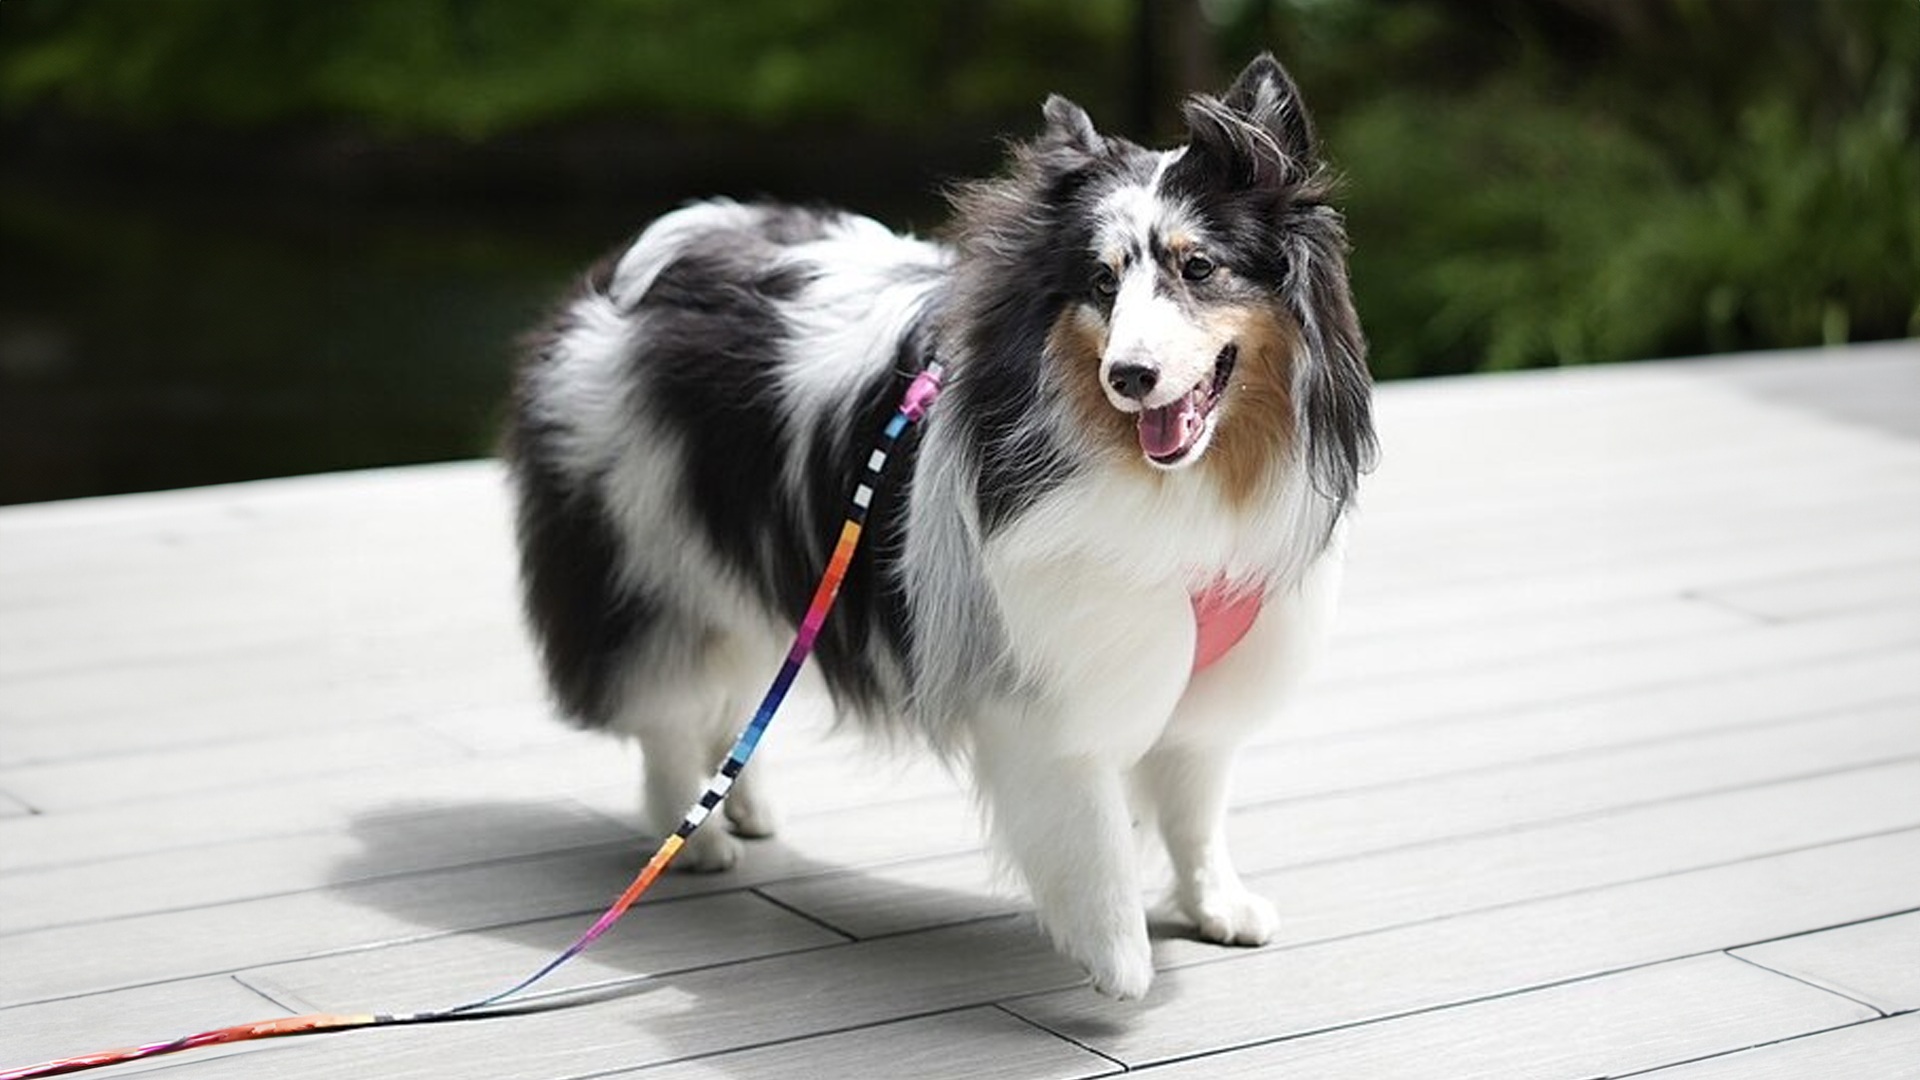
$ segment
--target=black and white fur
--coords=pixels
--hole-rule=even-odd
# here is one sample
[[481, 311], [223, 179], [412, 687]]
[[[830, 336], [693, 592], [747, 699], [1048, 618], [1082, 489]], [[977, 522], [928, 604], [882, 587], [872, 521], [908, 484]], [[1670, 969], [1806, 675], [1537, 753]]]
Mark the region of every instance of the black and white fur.
[[[835, 538], [850, 484], [910, 377], [936, 355], [948, 366], [948, 389], [923, 425], [904, 439], [816, 658], [840, 711], [877, 730], [911, 733], [970, 769], [999, 849], [1025, 880], [1055, 945], [1087, 968], [1098, 991], [1125, 999], [1144, 995], [1153, 976], [1133, 836], [1136, 821], [1156, 825], [1172, 860], [1175, 900], [1207, 940], [1263, 944], [1276, 928], [1274, 908], [1239, 882], [1223, 839], [1228, 767], [1236, 745], [1274, 714], [1326, 624], [1339, 577], [1342, 516], [1373, 453], [1368, 372], [1346, 282], [1344, 234], [1297, 90], [1276, 61], [1262, 55], [1223, 97], [1189, 101], [1190, 145], [1161, 153], [1100, 133], [1077, 105], [1050, 98], [1043, 134], [1016, 149], [1007, 175], [960, 189], [950, 244], [905, 237], [849, 213], [719, 201], [696, 204], [658, 219], [566, 305], [520, 373], [509, 441], [528, 612], [558, 704], [578, 724], [636, 735], [643, 746], [646, 810], [661, 830], [677, 823], [779, 662]], [[1190, 593], [1222, 579], [1265, 595], [1264, 611], [1238, 649], [1196, 676]], [[734, 834], [765, 835], [773, 824], [748, 768], [727, 806]], [[742, 852], [737, 837], [713, 825], [695, 835], [682, 860], [700, 869], [727, 868]], [[1146, 454], [1151, 410], [1165, 432]]]

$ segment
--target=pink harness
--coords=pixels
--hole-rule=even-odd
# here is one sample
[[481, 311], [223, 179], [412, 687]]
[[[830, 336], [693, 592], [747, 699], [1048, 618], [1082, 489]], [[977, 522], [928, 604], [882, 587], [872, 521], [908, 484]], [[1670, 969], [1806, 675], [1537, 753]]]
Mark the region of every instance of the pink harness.
[[1220, 660], [1244, 638], [1261, 611], [1262, 599], [1260, 592], [1235, 592], [1222, 583], [1216, 583], [1191, 596], [1196, 632], [1193, 672], [1197, 674]]

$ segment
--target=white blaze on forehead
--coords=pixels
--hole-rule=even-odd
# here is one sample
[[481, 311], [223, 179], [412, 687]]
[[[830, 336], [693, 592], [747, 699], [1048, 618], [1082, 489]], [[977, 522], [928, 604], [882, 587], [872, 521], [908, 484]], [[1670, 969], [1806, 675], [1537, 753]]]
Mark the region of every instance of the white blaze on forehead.
[[1126, 256], [1136, 252], [1142, 255], [1129, 269], [1145, 264], [1151, 238], [1158, 236], [1162, 241], [1177, 235], [1198, 235], [1197, 218], [1184, 200], [1170, 199], [1157, 190], [1167, 169], [1185, 150], [1162, 153], [1151, 178], [1141, 184], [1129, 184], [1116, 189], [1101, 199], [1095, 211], [1094, 247], [1096, 256], [1118, 268]]
[[[1196, 214], [1183, 200], [1170, 199], [1156, 190], [1165, 171], [1181, 152], [1164, 153], [1153, 176], [1146, 184], [1125, 186], [1107, 195], [1098, 205], [1095, 235], [1096, 254], [1118, 269], [1118, 286], [1108, 318], [1106, 338], [1102, 352], [1101, 382], [1114, 406], [1128, 412], [1161, 407], [1189, 393], [1211, 376], [1217, 345], [1207, 328], [1194, 322], [1169, 291], [1157, 287], [1157, 280], [1164, 271], [1151, 256], [1154, 239], [1164, 244], [1178, 238], [1194, 240], [1201, 236]], [[1142, 401], [1130, 401], [1113, 389], [1110, 380], [1115, 365], [1130, 364], [1152, 367], [1159, 375], [1157, 388]], [[1127, 263], [1124, 257], [1138, 253], [1138, 257]]]

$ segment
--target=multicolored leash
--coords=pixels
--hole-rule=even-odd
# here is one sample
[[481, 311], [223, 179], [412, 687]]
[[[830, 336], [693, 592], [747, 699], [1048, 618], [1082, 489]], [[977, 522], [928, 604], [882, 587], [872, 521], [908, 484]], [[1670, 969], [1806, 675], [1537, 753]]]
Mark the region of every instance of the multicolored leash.
[[83, 1055], [0, 1072], [0, 1080], [32, 1080], [212, 1045], [361, 1028], [429, 1023], [487, 1014], [481, 1010], [504, 1005], [586, 949], [618, 921], [668, 866], [687, 841], [727, 796], [810, 654], [823, 623], [832, 608], [861, 537], [867, 513], [892, 449], [907, 427], [922, 418], [939, 393], [942, 367], [932, 362], [910, 384], [899, 407], [880, 436], [855, 492], [837, 543], [786, 658], [755, 712], [703, 793], [615, 902], [575, 941], [528, 977], [492, 995], [448, 1008], [400, 1014], [310, 1014], [213, 1030], [159, 1043]]

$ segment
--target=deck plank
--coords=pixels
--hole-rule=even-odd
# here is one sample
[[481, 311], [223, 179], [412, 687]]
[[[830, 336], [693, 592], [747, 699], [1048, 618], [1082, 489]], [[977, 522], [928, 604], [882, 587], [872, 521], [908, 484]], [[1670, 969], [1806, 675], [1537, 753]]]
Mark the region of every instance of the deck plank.
[[[292, 958], [328, 955], [501, 926], [513, 926], [570, 913], [583, 923], [619, 893], [653, 846], [624, 842], [403, 875], [230, 903], [31, 931], [2, 939], [13, 978], [0, 984], [0, 1007], [269, 964]], [[743, 865], [728, 874], [671, 874], [652, 890], [645, 904], [737, 891], [753, 885], [836, 867], [966, 849], [975, 841], [970, 812], [963, 802], [945, 800], [881, 816], [866, 809], [798, 818], [781, 841], [758, 844]], [[520, 815], [539, 812], [538, 804], [509, 813], [470, 814], [483, 836], [501, 837], [519, 829], [547, 827]], [[78, 950], [94, 958], [84, 966], [69, 963]]]
[[1766, 670], [1726, 674], [1515, 709], [1424, 715], [1424, 704], [1411, 692], [1403, 703], [1382, 694], [1367, 705], [1375, 711], [1352, 720], [1329, 716], [1310, 726], [1302, 720], [1314, 712], [1360, 708], [1354, 701], [1307, 694], [1258, 733], [1244, 753], [1253, 759], [1268, 753], [1287, 754], [1294, 745], [1310, 742], [1343, 748], [1348, 758], [1329, 774], [1330, 783], [1349, 783], [1357, 775], [1424, 775], [1452, 769], [1461, 761], [1509, 761], [1810, 716], [1848, 707], [1909, 699], [1920, 689], [1920, 669], [1911, 663], [1911, 649], [1899, 646], [1858, 650], [1854, 654], [1777, 663]]
[[1920, 1014], [1908, 1014], [1781, 1042], [1637, 1075], [1649, 1080], [1888, 1080], [1920, 1080]]
[[[582, 1077], [699, 1057], [819, 1034], [985, 1005], [1000, 996], [1072, 986], [1083, 978], [1074, 966], [1051, 952], [1037, 934], [1011, 920], [1001, 920], [874, 942], [864, 942], [629, 982], [625, 994], [563, 1010], [521, 1016], [508, 1023], [462, 1024], [427, 1030], [396, 1030], [379, 1039], [271, 1046], [270, 1074], [279, 1080], [333, 1077], [358, 1071], [512, 1080]], [[234, 1058], [194, 1071], [196, 1080], [268, 1075], [262, 1063]], [[301, 977], [299, 965], [289, 965], [274, 974], [289, 981]], [[349, 984], [334, 976], [325, 991], [336, 992]], [[308, 999], [332, 1007], [331, 997]]]
[[[1315, 940], [1483, 910], [1531, 899], [1599, 891], [1612, 886], [1832, 844], [1891, 830], [1920, 828], [1920, 760], [1618, 811], [1562, 823], [1391, 850], [1371, 856], [1269, 870], [1263, 867], [1284, 861], [1288, 850], [1284, 834], [1256, 828], [1236, 828], [1236, 857], [1254, 871], [1254, 887], [1278, 897], [1288, 940]], [[1920, 866], [1915, 866], [1909, 880], [1920, 886]]]
[[499, 818], [512, 817], [513, 828], [482, 833], [474, 831], [475, 811], [469, 808], [391, 814], [359, 822], [351, 830], [303, 836], [296, 841], [280, 837], [229, 843], [210, 843], [192, 849], [67, 865], [43, 871], [0, 875], [0, 938], [25, 931], [214, 905], [575, 848], [600, 846], [632, 840], [631, 828], [584, 808], [563, 803], [527, 803], [493, 810]]
[[[410, 941], [405, 951], [369, 950], [368, 920], [360, 917], [339, 930], [317, 929], [310, 923], [274, 927], [267, 918], [311, 919], [335, 916], [343, 905], [280, 903], [247, 912], [216, 910], [159, 923], [136, 919], [98, 925], [97, 948], [118, 952], [140, 943], [159, 954], [152, 960], [112, 962], [111, 953], [82, 966], [71, 962], [86, 947], [86, 935], [38, 935], [25, 947], [8, 946], [12, 978], [34, 980], [45, 996], [80, 996], [153, 983], [171, 984], [209, 972], [231, 972], [272, 954], [274, 946], [324, 971], [337, 971], [352, 1000], [335, 1011], [399, 1011], [453, 1004], [503, 986], [532, 970], [584, 929], [604, 891], [589, 902], [529, 903], [527, 881], [551, 869], [551, 859], [520, 875], [488, 874], [480, 878], [482, 888], [521, 888], [520, 897], [500, 900], [486, 910], [499, 932], [484, 938], [453, 938], [437, 927], [390, 918], [387, 941]], [[845, 939], [742, 891], [650, 905], [646, 916], [572, 966], [555, 986], [588, 985], [640, 971], [659, 972], [706, 966], [836, 943]], [[466, 907], [461, 896], [440, 891], [413, 900], [415, 911]], [[264, 978], [255, 985], [276, 1001], [289, 1002], [298, 989]], [[246, 939], [230, 949], [208, 944], [213, 935]], [[168, 938], [180, 932], [200, 935], [176, 944]], [[9, 987], [5, 1005], [23, 1004]], [[570, 909], [566, 917], [545, 917], [548, 912]], [[338, 961], [327, 952], [348, 953], [349, 959]], [[63, 947], [49, 955], [49, 940]]]
[[1380, 633], [1342, 641], [1342, 647], [1332, 651], [1315, 671], [1315, 682], [1326, 689], [1346, 683], [1443, 673], [1452, 670], [1529, 662], [1559, 654], [1659, 640], [1683, 647], [1687, 641], [1721, 631], [1751, 626], [1754, 618], [1701, 600], [1660, 597], [1626, 603], [1540, 613], [1529, 619], [1472, 622], [1442, 636], [1429, 629]]
[[[1809, 505], [1768, 505], [1731, 502], [1704, 515], [1699, 506], [1670, 517], [1608, 505], [1578, 515], [1543, 506], [1536, 518], [1504, 529], [1494, 522], [1462, 523], [1453, 537], [1435, 530], [1425, 544], [1393, 547], [1380, 540], [1355, 539], [1354, 559], [1361, 567], [1377, 566], [1354, 591], [1357, 602], [1418, 589], [1437, 589], [1474, 582], [1498, 583], [1514, 579], [1541, 581], [1603, 573], [1632, 580], [1701, 565], [1701, 559], [1737, 543], [1775, 561], [1854, 562], [1863, 553], [1884, 549], [1874, 535], [1911, 534], [1920, 504], [1920, 481], [1893, 482], [1878, 491], [1828, 497]], [[1843, 521], [1863, 535], [1849, 543], [1834, 535], [1834, 523]]]
[[[1283, 821], [1300, 859], [1317, 858], [1527, 824], [1904, 759], [1920, 750], [1920, 696], [1817, 715], [1676, 733], [1669, 737], [1511, 757], [1526, 745], [1486, 741], [1479, 756], [1468, 745], [1447, 756], [1420, 756], [1428, 741], [1407, 740], [1412, 746], [1382, 746], [1382, 753], [1404, 756], [1345, 773], [1346, 788], [1330, 790], [1326, 766], [1350, 762], [1353, 748], [1309, 744], [1246, 758], [1240, 766], [1235, 801], [1245, 815], [1267, 804], [1284, 804]], [[1457, 744], [1474, 737], [1463, 732]]]
[[1764, 943], [1735, 951], [1734, 955], [1767, 968], [1846, 995], [1890, 1014], [1920, 1010], [1920, 913], [1912, 913]]
[[1856, 1003], [1742, 965], [1720, 954], [1711, 954], [1501, 997], [1202, 1057], [1141, 1071], [1153, 1080], [1237, 1080], [1300, 1075], [1326, 1080], [1432, 1080], [1439, 1061], [1448, 1080], [1521, 1080], [1544, 1077], [1612, 1077], [1856, 1023], [1878, 1015]]
[[[1001, 1001], [1012, 1011], [1098, 1053], [1135, 1065], [1416, 1011], [1720, 949], [1778, 935], [1780, 928], [1831, 925], [1885, 913], [1912, 895], [1920, 856], [1920, 832], [1908, 832], [1330, 941], [1290, 948], [1239, 952], [1170, 937], [1157, 943], [1158, 960], [1168, 968], [1145, 1004], [1117, 1005], [1089, 994], [1073, 966], [1051, 953], [1024, 920], [1002, 919], [794, 953], [660, 977], [634, 972], [625, 995], [498, 1024], [464, 1024], [431, 1031], [394, 1031], [379, 1039], [289, 1043], [272, 1047], [271, 1072], [279, 1080], [303, 1080], [368, 1069], [440, 1075], [447, 1062], [484, 1062], [494, 1078], [581, 1077]], [[362, 986], [335, 960], [278, 965], [271, 986], [292, 990], [303, 1003], [334, 1009], [362, 1005]], [[261, 1075], [262, 1063], [232, 1059], [195, 1070], [196, 1079]]]
[[494, 761], [439, 759], [423, 764], [368, 760], [349, 772], [291, 778], [270, 786], [190, 791], [161, 801], [126, 802], [67, 809], [28, 820], [0, 822], [0, 874], [68, 866], [263, 839], [344, 833], [381, 818], [490, 804], [512, 804], [625, 782], [632, 787], [638, 760], [609, 746], [551, 748]]
[[665, 1080], [792, 1080], [796, 1078], [912, 1078], [919, 1080], [1065, 1080], [1112, 1075], [1120, 1070], [1117, 1065], [992, 1008], [965, 1010], [723, 1054], [615, 1076]]
[[[448, 1006], [498, 990], [534, 970], [573, 941], [591, 920], [574, 913], [490, 929], [481, 935], [443, 936], [396, 946], [250, 969], [239, 974], [240, 981], [276, 1001], [311, 1011], [374, 1009], [397, 1012]], [[562, 969], [540, 994], [634, 981], [635, 977], [724, 966], [741, 961], [810, 951], [844, 943], [847, 938], [800, 918], [750, 893], [736, 891], [648, 905], [644, 914]]]
[[[1920, 761], [1619, 812], [1538, 827], [1384, 850], [1356, 857], [1299, 863], [1287, 830], [1248, 815], [1232, 821], [1236, 860], [1251, 887], [1277, 900], [1283, 924], [1278, 941], [1305, 942], [1456, 915], [1511, 903], [1572, 893], [1845, 840], [1890, 829], [1920, 828]], [[816, 905], [803, 889], [774, 886], [768, 893], [850, 933], [893, 932], [926, 924], [920, 920], [985, 916], [1025, 906], [996, 894], [972, 892], [974, 910], [966, 911], [951, 895], [923, 910], [902, 887], [939, 888], [938, 878], [885, 882], [877, 887], [860, 875], [836, 880], [843, 891]], [[891, 914], [864, 915], [855, 898], [891, 903]], [[1858, 797], [1858, 813], [1837, 807], [1817, 814], [1823, 798], [1847, 802]], [[1748, 826], [1730, 834], [1729, 823]]]
[[[1327, 908], [1345, 918], [1373, 917], [1396, 897], [1424, 906], [1449, 896], [1469, 908], [1474, 890], [1512, 898], [1590, 880], [1660, 873], [1665, 868], [1736, 858], [1913, 822], [1920, 803], [1919, 701], [1852, 714], [1491, 770], [1472, 770], [1419, 782], [1241, 806], [1230, 819], [1237, 865], [1269, 888], [1316, 908], [1315, 894], [1334, 898]], [[1025, 909], [1018, 895], [995, 889], [985, 856], [971, 853], [874, 869], [831, 873], [763, 886], [762, 892], [857, 937], [871, 937]], [[1344, 884], [1356, 879], [1384, 884], [1351, 892]], [[1725, 830], [1750, 817], [1762, 827]], [[1298, 768], [1313, 775], [1319, 769], [1309, 756]]]
[[[0, 1054], [9, 1068], [121, 1046], [140, 1045], [245, 1022], [272, 1019], [290, 1012], [229, 976], [221, 975], [113, 991], [72, 999], [0, 1009]], [[142, 1070], [136, 1065], [101, 1074], [108, 1077]]]
[[[121, 745], [117, 737], [141, 724], [166, 724], [180, 718], [202, 727], [218, 722], [219, 730], [238, 739], [258, 738], [261, 731], [296, 732], [512, 703], [534, 706], [542, 697], [523, 646], [505, 659], [489, 648], [439, 667], [382, 672], [370, 661], [252, 656], [244, 649], [115, 672], [102, 680], [85, 669], [23, 680], [5, 704], [10, 724], [28, 732], [39, 726], [69, 736], [67, 745], [54, 744], [55, 753]], [[512, 608], [502, 607], [495, 617], [505, 619]]]
[[0, 768], [0, 784], [46, 813], [96, 806], [137, 803], [205, 790], [265, 787], [309, 776], [352, 773], [371, 759], [387, 764], [431, 761], [447, 757], [452, 749], [437, 737], [404, 727], [348, 727], [256, 742], [148, 752], [134, 760], [112, 759]]
[[1162, 941], [1159, 957], [1167, 969], [1144, 1004], [1118, 1004], [1081, 992], [1056, 992], [1007, 1003], [1016, 1014], [1132, 1066], [1347, 1025], [1743, 945], [1812, 927], [1836, 925], [1904, 910], [1920, 887], [1920, 832], [1908, 831], [1424, 922], [1328, 941], [1220, 956], [1220, 950], [1177, 939]]
[[1698, 597], [1771, 620], [1781, 621], [1894, 608], [1920, 607], [1920, 560], [1897, 560], [1892, 562], [1709, 586], [1698, 591]]
[[1920, 651], [1920, 612], [1919, 608], [1800, 623], [1753, 627], [1720, 633], [1677, 648], [1666, 642], [1637, 644], [1498, 667], [1476, 668], [1370, 684], [1313, 688], [1293, 711], [1288, 727], [1295, 733], [1348, 732], [1390, 724], [1475, 716], [1498, 711], [1589, 702], [1646, 690], [1685, 685], [1717, 677], [1758, 676], [1779, 665], [1845, 658], [1878, 650]]
[[[269, 838], [353, 831], [374, 820], [446, 810], [469, 811], [572, 796], [628, 822], [638, 800], [638, 756], [631, 744], [575, 733], [566, 738], [488, 756], [443, 755], [427, 763], [385, 759], [365, 762], [353, 771], [289, 778], [271, 786], [186, 791], [160, 801], [114, 802], [0, 823], [0, 874]], [[847, 739], [800, 742], [801, 733], [782, 729], [769, 734], [765, 761], [756, 762], [777, 806], [787, 791], [804, 792], [798, 815], [834, 813], [884, 802], [908, 801], [957, 790], [951, 777], [930, 759], [892, 764]], [[544, 716], [527, 720], [548, 727]]]
[[[1456, 627], [1506, 619], [1532, 617], [1633, 600], [1680, 597], [1719, 586], [1767, 577], [1858, 570], [1901, 559], [1916, 530], [1855, 527], [1846, 531], [1775, 540], [1768, 531], [1756, 536], [1732, 536], [1694, 551], [1616, 564], [1595, 564], [1532, 574], [1525, 553], [1516, 551], [1504, 572], [1471, 579], [1443, 582], [1421, 575], [1398, 584], [1360, 585], [1380, 579], [1373, 566], [1411, 560], [1431, 564], [1444, 558], [1444, 553], [1404, 554], [1355, 551], [1351, 568], [1354, 587], [1343, 596], [1338, 624], [1345, 635], [1416, 629], [1448, 631]], [[1477, 538], [1465, 537], [1457, 544], [1469, 547]]]

